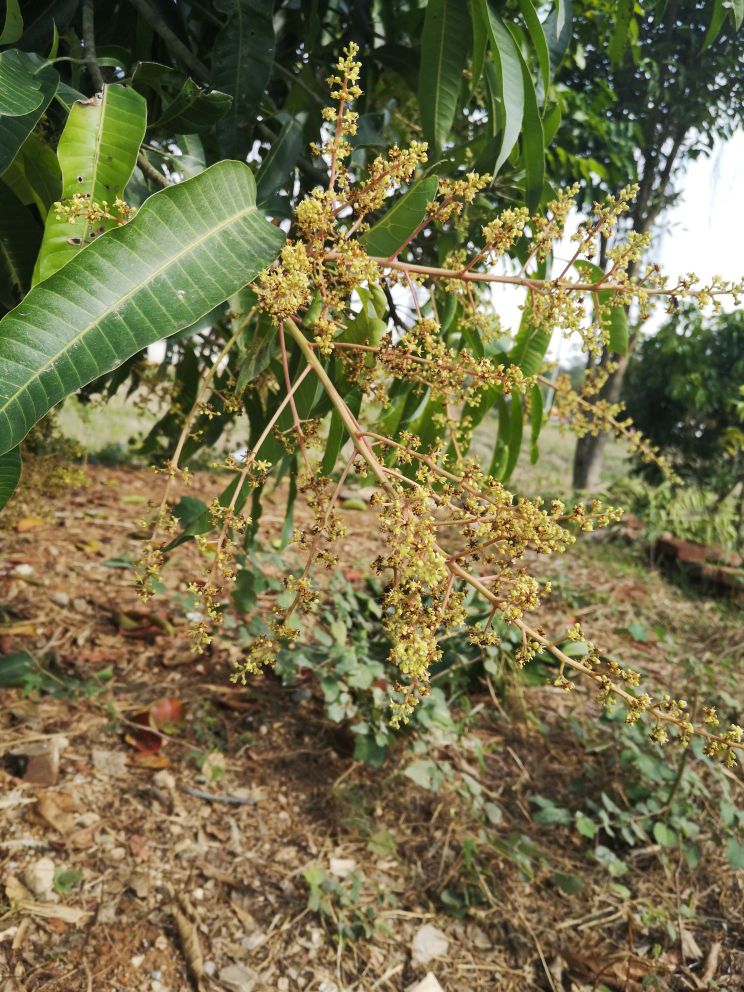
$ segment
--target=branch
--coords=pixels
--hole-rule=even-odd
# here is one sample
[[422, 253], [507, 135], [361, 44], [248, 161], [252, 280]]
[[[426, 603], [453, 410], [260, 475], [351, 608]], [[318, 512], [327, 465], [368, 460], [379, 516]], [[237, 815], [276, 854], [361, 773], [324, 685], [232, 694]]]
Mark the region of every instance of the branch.
[[82, 10], [82, 22], [83, 46], [86, 66], [97, 91], [102, 91], [105, 84], [100, 68], [97, 62], [95, 41], [94, 20], [94, 7], [93, 0], [85, 0]]
[[211, 75], [206, 67], [180, 39], [168, 25], [157, 10], [153, 9], [147, 0], [130, 0], [131, 3], [156, 34], [162, 39], [171, 51], [175, 55], [203, 82], [207, 81]]

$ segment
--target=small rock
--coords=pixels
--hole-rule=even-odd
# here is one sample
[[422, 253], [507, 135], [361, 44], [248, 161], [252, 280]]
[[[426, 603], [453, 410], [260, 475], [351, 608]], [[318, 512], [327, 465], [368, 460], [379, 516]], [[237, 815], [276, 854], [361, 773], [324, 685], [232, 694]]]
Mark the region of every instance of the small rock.
[[68, 607], [71, 601], [69, 594], [63, 591], [54, 591], [50, 597], [53, 602], [61, 607]]
[[217, 970], [215, 962], [208, 959], [204, 964], [204, 973], [210, 977], [215, 975]]
[[92, 750], [92, 760], [94, 768], [99, 774], [114, 777], [120, 777], [127, 774], [127, 768], [126, 757], [124, 753], [119, 751], [97, 750]]
[[24, 881], [29, 890], [35, 895], [42, 898], [51, 893], [53, 887], [55, 871], [55, 864], [51, 859], [46, 857], [38, 860], [27, 866], [24, 873]]
[[175, 789], [176, 782], [174, 776], [169, 771], [162, 769], [153, 776], [153, 784], [159, 788], [171, 791]]
[[25, 763], [22, 774], [23, 781], [46, 786], [56, 785], [59, 777], [60, 754], [67, 747], [69, 742], [66, 738], [59, 736], [40, 742], [23, 745], [11, 751], [12, 756], [22, 759]]
[[13, 574], [23, 578], [24, 577], [28, 577], [33, 574], [34, 570], [32, 566], [28, 564], [23, 563], [16, 565], [13, 571]]
[[357, 865], [356, 861], [351, 858], [334, 858], [332, 857], [329, 864], [331, 873], [337, 877], [342, 879], [347, 877], [356, 869]]
[[234, 964], [222, 968], [219, 973], [219, 980], [231, 992], [252, 992], [257, 980], [257, 976], [256, 972], [238, 964]]
[[446, 955], [449, 947], [449, 941], [444, 932], [430, 924], [426, 924], [416, 932], [411, 945], [411, 952], [414, 963], [425, 966], [432, 960]]
[[429, 972], [423, 979], [408, 989], [408, 992], [445, 992], [433, 973]]
[[130, 960], [130, 964], [135, 968], [139, 968], [144, 961], [144, 955], [134, 955]]
[[241, 945], [250, 952], [254, 950], [265, 942], [266, 938], [266, 934], [260, 931], [256, 931], [241, 939]]

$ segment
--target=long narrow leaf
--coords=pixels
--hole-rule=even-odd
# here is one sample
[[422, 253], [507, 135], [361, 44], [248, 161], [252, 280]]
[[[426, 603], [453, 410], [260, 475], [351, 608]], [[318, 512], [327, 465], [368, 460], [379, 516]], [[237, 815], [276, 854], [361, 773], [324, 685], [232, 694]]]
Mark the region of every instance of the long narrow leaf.
[[491, 48], [504, 111], [504, 127], [501, 147], [492, 171], [497, 174], [516, 144], [522, 128], [525, 101], [522, 59], [511, 35], [498, 16], [494, 14], [486, 0], [481, 0], [483, 12], [491, 42]]
[[542, 86], [541, 103], [545, 101], [551, 78], [550, 54], [544, 29], [533, 4], [533, 0], [519, 0], [519, 6], [527, 28], [540, 71], [540, 78]]
[[472, 44], [471, 20], [464, 10], [462, 0], [428, 0], [424, 22], [418, 92], [422, 129], [434, 158], [439, 156], [451, 130], [463, 81], [463, 73]]
[[536, 210], [542, 196], [544, 180], [544, 140], [542, 123], [539, 112], [536, 94], [532, 78], [526, 65], [522, 59], [522, 71], [524, 87], [524, 116], [522, 134], [522, 157], [524, 162], [526, 178], [525, 187], [525, 201], [530, 210]]
[[[62, 200], [69, 202], [76, 193], [85, 197], [89, 204], [99, 206], [105, 202], [112, 208], [116, 197], [122, 195], [133, 170], [146, 127], [146, 100], [134, 90], [118, 84], [104, 86], [103, 94], [73, 105], [58, 146], [58, 158], [62, 174]], [[41, 251], [34, 272], [34, 284], [47, 278], [66, 264], [87, 244], [115, 225], [116, 221], [102, 219], [93, 223], [82, 215], [71, 225], [65, 217], [58, 218], [53, 211], [47, 217]]]
[[215, 39], [212, 63], [212, 82], [216, 88], [231, 96], [233, 101], [228, 112], [219, 125], [220, 147], [225, 155], [243, 159], [250, 150], [253, 128], [270, 75], [274, 60], [275, 41], [273, 23], [273, 0], [216, 0], [215, 6], [230, 17]]
[[434, 199], [438, 186], [438, 177], [430, 176], [415, 183], [407, 192], [366, 234], [361, 240], [368, 254], [375, 257], [390, 258], [396, 254], [425, 218], [428, 204]]
[[226, 160], [183, 183], [150, 196], [132, 222], [94, 241], [57, 273], [31, 291], [0, 323], [0, 453], [12, 449], [51, 407], [88, 382], [113, 369], [141, 349], [188, 326], [247, 284], [278, 255], [285, 235], [258, 213], [255, 201], [255, 182], [248, 166]]

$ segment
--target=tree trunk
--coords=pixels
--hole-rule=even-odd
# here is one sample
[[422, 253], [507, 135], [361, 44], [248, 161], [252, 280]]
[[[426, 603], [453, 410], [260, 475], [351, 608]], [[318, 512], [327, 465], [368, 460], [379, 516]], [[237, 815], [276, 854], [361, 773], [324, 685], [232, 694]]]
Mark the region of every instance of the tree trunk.
[[[587, 435], [578, 439], [575, 448], [573, 470], [573, 485], [575, 489], [593, 492], [600, 488], [600, 478], [604, 452], [609, 436], [605, 430], [595, 435]], [[612, 356], [604, 350], [600, 364], [605, 364], [611, 357], [617, 361], [618, 368], [610, 374], [599, 394], [599, 398], [613, 404], [619, 402], [622, 390], [623, 381], [628, 362], [628, 356], [622, 357]]]

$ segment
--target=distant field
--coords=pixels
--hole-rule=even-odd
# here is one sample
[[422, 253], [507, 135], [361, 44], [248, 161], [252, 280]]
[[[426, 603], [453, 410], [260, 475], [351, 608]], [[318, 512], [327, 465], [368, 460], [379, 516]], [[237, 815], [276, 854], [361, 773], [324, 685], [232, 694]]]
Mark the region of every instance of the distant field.
[[[159, 416], [156, 411], [140, 409], [132, 400], [117, 395], [108, 404], [84, 406], [74, 397], [64, 404], [59, 415], [59, 424], [65, 435], [77, 441], [92, 457], [103, 451], [110, 455], [116, 447], [124, 456], [144, 438]], [[571, 479], [575, 436], [568, 432], [563, 432], [553, 420], [543, 428], [539, 441], [540, 458], [536, 465], [530, 465], [528, 443], [526, 437], [520, 459], [510, 482], [514, 489], [527, 495], [568, 496], [571, 492]], [[606, 486], [627, 475], [629, 464], [626, 447], [612, 438], [606, 447], [602, 478]], [[487, 461], [493, 448], [496, 428], [496, 421], [486, 420], [476, 432], [475, 447]], [[222, 449], [238, 448], [243, 444], [239, 425], [227, 437]]]

